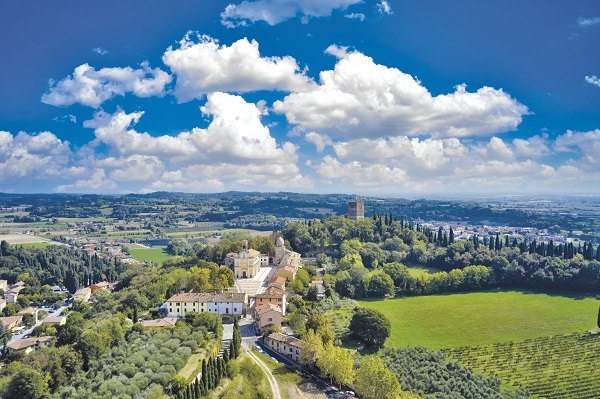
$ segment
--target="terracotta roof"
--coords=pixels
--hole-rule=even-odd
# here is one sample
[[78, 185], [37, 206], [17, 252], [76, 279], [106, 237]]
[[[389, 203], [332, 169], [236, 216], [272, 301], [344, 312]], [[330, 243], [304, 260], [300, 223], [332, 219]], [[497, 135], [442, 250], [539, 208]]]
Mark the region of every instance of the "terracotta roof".
[[269, 287], [262, 293], [255, 295], [256, 298], [280, 298], [284, 296], [285, 296], [285, 291], [277, 287], [273, 286]]
[[42, 320], [42, 324], [59, 324], [64, 320], [66, 319], [66, 316], [48, 316]]
[[23, 318], [22, 316], [10, 316], [6, 317], [0, 317], [0, 322], [1, 322], [6, 326], [7, 326], [16, 322], [21, 322]]
[[285, 284], [286, 282], [286, 281], [285, 277], [279, 276], [277, 277], [275, 277], [270, 280], [269, 283], [278, 283]]
[[19, 350], [38, 345], [38, 344], [45, 343], [52, 341], [55, 338], [52, 336], [43, 336], [39, 337], [35, 337], [22, 339], [14, 341], [8, 344], [7, 347], [12, 350]]
[[245, 303], [246, 299], [246, 293], [182, 293], [180, 294], [176, 294], [169, 298], [167, 302], [198, 302], [205, 303], [212, 302], [221, 303], [225, 302], [240, 303]]
[[276, 311], [280, 313], [282, 313], [281, 307], [270, 303], [265, 303], [267, 304], [262, 304], [256, 307], [255, 310], [255, 314], [260, 316], [261, 315], [270, 311]]
[[159, 327], [172, 327], [176, 325], [177, 319], [175, 318], [163, 318], [161, 319], [149, 320], [145, 320], [141, 321], [141, 324], [146, 328]]
[[289, 344], [288, 345], [300, 348], [304, 347], [303, 346], [303, 342], [299, 339], [295, 337], [287, 335], [280, 333], [273, 333], [268, 336], [268, 338], [281, 342]]

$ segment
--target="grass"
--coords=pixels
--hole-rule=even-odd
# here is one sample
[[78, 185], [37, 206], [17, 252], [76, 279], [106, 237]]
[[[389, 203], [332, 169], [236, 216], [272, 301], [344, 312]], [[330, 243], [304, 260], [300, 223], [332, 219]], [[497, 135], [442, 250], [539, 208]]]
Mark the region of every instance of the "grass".
[[423, 266], [424, 265], [410, 264], [412, 265], [407, 265], [408, 271], [411, 276], [417, 278], [421, 277], [425, 275], [439, 272], [442, 270], [433, 267]]
[[581, 298], [532, 292], [512, 291], [493, 291], [487, 292], [400, 298], [359, 302], [363, 306], [381, 311], [389, 318], [392, 328], [392, 333], [386, 344], [390, 346], [423, 346], [435, 349], [482, 345], [520, 340], [539, 337], [585, 331], [595, 326], [598, 309], [598, 300], [591, 298]]
[[29, 242], [31, 243], [12, 244], [15, 246], [21, 246], [25, 248], [45, 248], [51, 245], [55, 245], [53, 243], [49, 242]]
[[172, 256], [166, 252], [166, 249], [160, 248], [129, 248], [129, 252], [133, 258], [141, 262], [152, 262], [160, 264]]

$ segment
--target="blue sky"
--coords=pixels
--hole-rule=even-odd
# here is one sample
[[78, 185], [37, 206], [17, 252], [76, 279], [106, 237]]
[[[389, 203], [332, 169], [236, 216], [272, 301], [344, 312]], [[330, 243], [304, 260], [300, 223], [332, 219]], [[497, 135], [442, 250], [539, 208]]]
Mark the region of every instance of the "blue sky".
[[490, 194], [600, 194], [600, 52], [600, 3], [593, 1], [460, 1], [338, 0], [172, 1], [5, 2], [0, 5], [0, 152], [0, 192], [91, 192], [108, 193], [168, 191], [207, 192], [231, 190], [285, 190], [307, 192], [338, 192], [413, 197], [432, 195], [455, 196]]

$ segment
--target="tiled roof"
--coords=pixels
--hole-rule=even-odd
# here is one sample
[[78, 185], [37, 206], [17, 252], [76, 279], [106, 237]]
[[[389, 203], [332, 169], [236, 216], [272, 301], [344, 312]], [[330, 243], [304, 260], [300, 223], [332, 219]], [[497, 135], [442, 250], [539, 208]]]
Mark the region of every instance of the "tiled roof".
[[163, 319], [148, 320], [140, 321], [144, 328], [145, 327], [172, 327], [176, 325], [177, 319], [175, 318], [161, 318]]
[[285, 296], [285, 291], [277, 287], [272, 286], [267, 288], [264, 292], [256, 295], [255, 297], [258, 298], [280, 298], [284, 296]]
[[167, 302], [197, 302], [206, 303], [210, 302], [221, 303], [225, 302], [238, 303], [245, 303], [246, 297], [246, 293], [179, 293], [181, 294], [176, 294], [169, 298]]
[[38, 345], [38, 344], [52, 341], [55, 338], [51, 336], [42, 336], [40, 337], [35, 337], [17, 340], [12, 342], [7, 345], [8, 348], [12, 350], [19, 350]]
[[256, 307], [255, 312], [256, 315], [261, 315], [267, 312], [272, 311], [276, 311], [280, 313], [282, 313], [281, 307], [270, 303], [265, 303], [267, 304], [262, 304]]
[[280, 333], [272, 333], [267, 337], [276, 341], [282, 342], [295, 347], [302, 348], [303, 346], [303, 342], [299, 339], [295, 337], [287, 335]]

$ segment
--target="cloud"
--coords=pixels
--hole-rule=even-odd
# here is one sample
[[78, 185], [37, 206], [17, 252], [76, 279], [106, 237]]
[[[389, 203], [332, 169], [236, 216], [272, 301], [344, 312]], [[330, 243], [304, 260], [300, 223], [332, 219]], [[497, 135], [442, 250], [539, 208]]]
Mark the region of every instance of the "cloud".
[[362, 22], [364, 21], [366, 17], [365, 14], [361, 13], [348, 13], [350, 14], [346, 14], [343, 16], [349, 19], [357, 19], [361, 21]]
[[0, 181], [7, 182], [13, 179], [19, 179], [26, 177], [36, 180], [51, 177], [58, 177], [64, 174], [68, 164], [70, 153], [69, 143], [60, 139], [51, 132], [43, 132], [36, 134], [29, 134], [25, 132], [20, 132], [14, 136], [10, 132], [0, 131]]
[[67, 115], [57, 116], [55, 117], [51, 120], [58, 122], [69, 122], [75, 124], [77, 123], [77, 118], [75, 115], [71, 114], [65, 114]]
[[393, 11], [388, 1], [389, 0], [380, 0], [378, 4], [377, 5], [378, 12], [381, 14], [392, 15], [393, 13]]
[[578, 151], [581, 155], [581, 159], [574, 163], [584, 167], [589, 166], [597, 171], [597, 169], [600, 164], [600, 157], [597, 156], [600, 152], [600, 129], [590, 131], [582, 132], [573, 131], [569, 130], [555, 139], [554, 145], [556, 150], [562, 152], [571, 152]]
[[258, 22], [265, 22], [270, 25], [275, 25], [297, 16], [301, 17], [303, 23], [307, 23], [310, 18], [330, 16], [334, 10], [344, 10], [352, 5], [362, 2], [362, 0], [261, 0], [249, 1], [245, 0], [238, 4], [229, 4], [221, 14], [221, 21], [224, 26], [231, 28], [242, 26], [246, 26]]
[[309, 142], [315, 145], [316, 148], [319, 153], [323, 152], [326, 146], [331, 145], [333, 145], [333, 142], [329, 137], [321, 135], [316, 132], [310, 132], [305, 135], [305, 139]]
[[333, 70], [320, 72], [320, 84], [311, 87], [303, 92], [295, 92], [274, 103], [273, 109], [279, 113], [285, 114], [289, 122], [301, 129], [310, 130], [314, 129], [332, 136], [348, 138], [427, 134], [437, 138], [452, 137], [485, 136], [516, 129], [528, 111], [527, 107], [514, 99], [502, 90], [485, 86], [474, 92], [468, 92], [464, 84], [456, 86], [454, 92], [433, 96], [416, 78], [397, 69], [374, 63], [373, 59], [359, 52], [349, 52], [343, 47], [331, 46], [325, 51], [340, 58]]
[[209, 94], [206, 103], [201, 109], [205, 116], [213, 118], [207, 128], [197, 128], [174, 135], [154, 136], [148, 133], [136, 131], [134, 127], [143, 116], [143, 112], [126, 113], [120, 110], [112, 115], [99, 110], [92, 120], [84, 122], [84, 127], [93, 128], [97, 144], [107, 146], [110, 156], [92, 161], [95, 167], [105, 171], [104, 176], [122, 187], [134, 187], [138, 191], [172, 190], [199, 191], [230, 189], [238, 189], [310, 187], [311, 182], [301, 174], [297, 164], [298, 158], [296, 146], [288, 142], [280, 145], [260, 121], [261, 111], [255, 104], [249, 103], [239, 96], [217, 92]]
[[[401, 136], [375, 139], [364, 138], [334, 143], [333, 148], [335, 156], [325, 156], [321, 162], [313, 167], [325, 186], [358, 187], [361, 192], [382, 195], [396, 195], [426, 193], [445, 194], [451, 196], [479, 193], [534, 193], [563, 192], [567, 186], [577, 192], [598, 192], [600, 173], [596, 165], [590, 165], [585, 154], [582, 160], [578, 156], [553, 164], [542, 162], [534, 158], [551, 153], [548, 137], [538, 136], [511, 142], [494, 137], [487, 140], [463, 141], [457, 138], [439, 139], [425, 139]], [[557, 139], [558, 144], [571, 150], [585, 143], [598, 143], [599, 147], [592, 146], [588, 150], [590, 155], [600, 150], [600, 130], [585, 133], [569, 132]], [[544, 150], [534, 152], [530, 147], [543, 142]]]
[[41, 98], [42, 102], [54, 106], [68, 106], [76, 103], [97, 109], [102, 103], [115, 97], [131, 93], [138, 97], [162, 96], [166, 94], [166, 87], [172, 80], [171, 76], [158, 68], [152, 69], [147, 62], [143, 62], [138, 70], [130, 67], [118, 68], [104, 68], [97, 70], [86, 63], [76, 67], [72, 75], [66, 77], [58, 82], [50, 81], [49, 89]]
[[100, 47], [95, 47], [97, 48], [93, 48], [92, 51], [100, 55], [105, 55], [109, 53], [109, 51]]
[[600, 17], [593, 17], [589, 18], [579, 17], [578, 22], [578, 26], [581, 27], [585, 28], [600, 24]]
[[594, 75], [590, 76], [585, 76], [585, 81], [590, 84], [600, 87], [600, 78]]
[[288, 91], [293, 90], [300, 91], [309, 86], [310, 80], [299, 67], [295, 59], [289, 56], [279, 57], [261, 57], [258, 42], [244, 38], [237, 41], [228, 46], [219, 44], [217, 40], [210, 37], [197, 35], [197, 40], [192, 39], [193, 35], [190, 31], [179, 43], [177, 48], [169, 47], [163, 56], [163, 61], [177, 77], [174, 94], [180, 102], [203, 98], [207, 93], [217, 91], [224, 91], [241, 93], [262, 90], [281, 90]]

